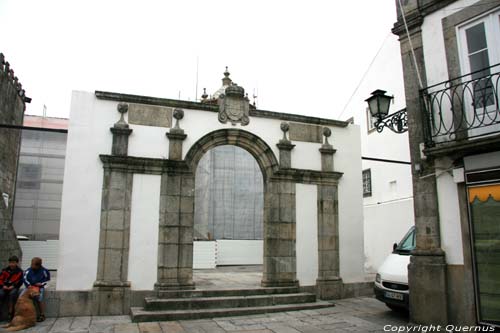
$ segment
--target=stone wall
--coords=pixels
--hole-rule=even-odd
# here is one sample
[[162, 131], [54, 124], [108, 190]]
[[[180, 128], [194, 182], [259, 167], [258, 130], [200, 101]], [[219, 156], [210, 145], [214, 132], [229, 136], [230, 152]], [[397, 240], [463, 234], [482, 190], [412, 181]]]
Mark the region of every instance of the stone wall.
[[[21, 250], [19, 245], [12, 225], [16, 178], [21, 139], [21, 130], [2, 126], [0, 129], [0, 242], [0, 265], [4, 266], [9, 256], [14, 255], [21, 257]], [[8, 62], [5, 62], [3, 54], [0, 54], [0, 125], [22, 126], [25, 108], [25, 102], [29, 102], [29, 99], [25, 97], [22, 87], [10, 66]]]

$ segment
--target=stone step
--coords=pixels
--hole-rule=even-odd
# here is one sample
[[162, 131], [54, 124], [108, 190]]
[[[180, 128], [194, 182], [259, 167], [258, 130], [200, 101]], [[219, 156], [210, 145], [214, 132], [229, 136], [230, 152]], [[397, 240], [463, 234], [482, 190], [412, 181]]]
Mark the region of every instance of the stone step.
[[289, 304], [254, 307], [232, 308], [219, 308], [209, 309], [187, 310], [171, 310], [149, 311], [144, 310], [144, 308], [132, 307], [131, 310], [131, 317], [133, 322], [167, 321], [178, 320], [183, 320], [238, 316], [282, 312], [305, 310], [311, 310], [335, 306], [332, 302], [319, 301], [312, 303]]
[[145, 298], [145, 305], [144, 309], [147, 311], [168, 310], [202, 309], [213, 308], [229, 308], [256, 307], [278, 305], [304, 303], [311, 303], [316, 301], [316, 295], [309, 293], [291, 293], [287, 294], [280, 294], [237, 296], [207, 297], [181, 298], [176, 299], [154, 298]]
[[158, 298], [182, 298], [205, 297], [213, 297], [236, 296], [264, 295], [277, 294], [299, 293], [300, 292], [298, 287], [267, 287], [265, 288], [259, 288], [237, 289], [213, 289], [191, 290], [167, 290], [158, 292]]

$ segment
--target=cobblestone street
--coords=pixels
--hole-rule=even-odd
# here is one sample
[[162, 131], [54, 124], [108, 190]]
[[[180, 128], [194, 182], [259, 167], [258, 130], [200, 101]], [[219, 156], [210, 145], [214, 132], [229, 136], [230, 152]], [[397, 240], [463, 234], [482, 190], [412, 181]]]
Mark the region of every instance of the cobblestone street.
[[249, 316], [217, 318], [209, 320], [197, 320], [164, 322], [142, 323], [131, 323], [129, 316], [87, 317], [49, 318], [43, 323], [39, 324], [35, 327], [21, 332], [51, 333], [61, 333], [65, 332], [82, 333], [114, 332], [127, 333], [223, 333], [227, 332], [278, 333], [353, 332], [382, 332], [385, 325], [405, 325], [408, 320], [407, 316], [390, 311], [384, 304], [373, 298], [366, 297], [338, 300], [335, 307], [323, 309]]

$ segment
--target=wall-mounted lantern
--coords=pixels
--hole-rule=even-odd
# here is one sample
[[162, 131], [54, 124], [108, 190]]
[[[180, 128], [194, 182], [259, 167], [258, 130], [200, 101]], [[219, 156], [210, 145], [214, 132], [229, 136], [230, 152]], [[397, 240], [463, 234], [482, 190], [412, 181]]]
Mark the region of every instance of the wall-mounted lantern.
[[406, 109], [396, 112], [388, 116], [391, 100], [395, 97], [386, 95], [386, 91], [378, 89], [371, 93], [373, 95], [365, 100], [368, 104], [371, 116], [377, 120], [374, 125], [378, 132], [382, 132], [383, 128], [387, 127], [396, 133], [403, 133], [408, 130], [407, 121], [407, 114]]

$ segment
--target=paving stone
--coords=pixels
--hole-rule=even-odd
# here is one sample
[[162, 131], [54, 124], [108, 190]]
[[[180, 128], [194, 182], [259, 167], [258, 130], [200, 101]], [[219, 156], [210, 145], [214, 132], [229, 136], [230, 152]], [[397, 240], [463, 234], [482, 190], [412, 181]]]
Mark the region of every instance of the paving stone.
[[138, 324], [139, 330], [142, 333], [161, 333], [162, 331], [161, 327], [160, 327], [159, 323], [155, 322], [149, 322], [147, 323], [140, 323]]
[[90, 326], [91, 318], [90, 316], [86, 316], [84, 317], [75, 317], [70, 327], [72, 329], [70, 330], [86, 329]]
[[140, 333], [138, 325], [134, 323], [126, 323], [124, 324], [118, 324], [114, 325], [114, 332], [119, 333]]
[[160, 322], [160, 328], [161, 326], [163, 332], [166, 333], [182, 333], [186, 332], [182, 326], [177, 322]]
[[51, 332], [62, 332], [69, 331], [72, 323], [74, 319], [74, 317], [65, 317], [61, 318], [58, 318], [53, 325], [51, 329]]

